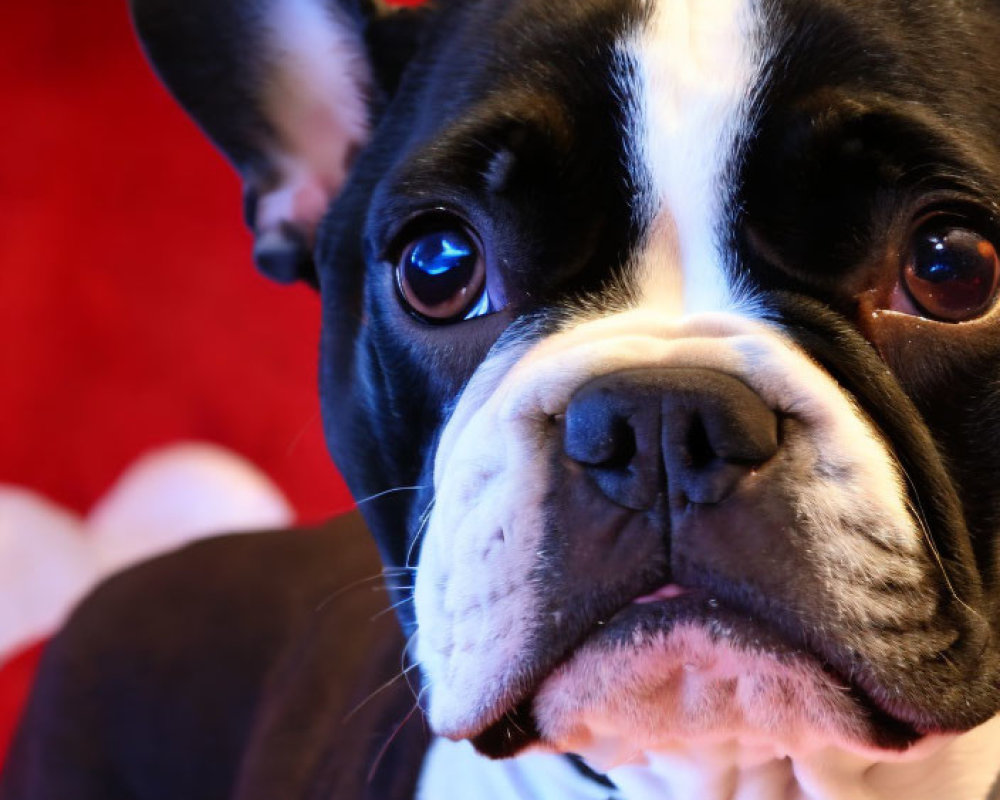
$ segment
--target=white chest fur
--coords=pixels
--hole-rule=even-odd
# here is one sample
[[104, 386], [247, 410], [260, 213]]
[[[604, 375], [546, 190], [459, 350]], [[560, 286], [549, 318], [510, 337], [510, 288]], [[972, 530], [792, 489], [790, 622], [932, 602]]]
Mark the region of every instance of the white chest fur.
[[779, 758], [763, 749], [730, 744], [637, 755], [632, 761], [606, 771], [618, 790], [608, 790], [580, 774], [564, 757], [534, 752], [507, 761], [492, 761], [478, 755], [468, 743], [436, 739], [425, 762], [417, 800], [602, 800], [904, 800], [995, 800], [990, 791], [1000, 771], [1000, 717], [963, 736], [922, 746], [917, 753], [894, 762], [881, 762], [830, 748], [818, 750], [803, 758]]
[[440, 738], [434, 741], [425, 761], [416, 800], [505, 800], [536, 798], [543, 800], [625, 800], [622, 794], [603, 787], [585, 777], [564, 757], [542, 753], [529, 753], [514, 759], [493, 761], [478, 755], [468, 742], [454, 742]]

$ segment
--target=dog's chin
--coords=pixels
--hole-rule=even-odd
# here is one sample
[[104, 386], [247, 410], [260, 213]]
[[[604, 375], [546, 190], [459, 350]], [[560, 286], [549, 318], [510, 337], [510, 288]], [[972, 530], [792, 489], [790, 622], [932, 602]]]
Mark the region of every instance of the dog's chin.
[[663, 751], [684, 745], [735, 740], [773, 747], [776, 753], [789, 756], [832, 745], [866, 754], [902, 753], [923, 737], [920, 732], [879, 708], [863, 690], [847, 682], [821, 656], [794, 646], [759, 620], [728, 608], [702, 593], [690, 592], [664, 599], [631, 604], [595, 630], [527, 694], [500, 713], [499, 718], [470, 739], [479, 752], [494, 759], [512, 756], [530, 747], [585, 755], [590, 761], [607, 769], [641, 751]]

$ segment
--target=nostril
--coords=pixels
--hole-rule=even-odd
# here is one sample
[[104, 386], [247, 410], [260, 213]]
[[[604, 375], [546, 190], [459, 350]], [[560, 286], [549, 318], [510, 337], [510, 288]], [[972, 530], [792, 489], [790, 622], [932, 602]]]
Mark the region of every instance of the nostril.
[[626, 415], [614, 412], [606, 397], [586, 398], [572, 405], [565, 418], [564, 450], [569, 457], [583, 465], [620, 469], [626, 468], [635, 455], [637, 449], [635, 432]]
[[626, 419], [622, 417], [617, 417], [612, 420], [610, 428], [610, 440], [606, 449], [605, 458], [598, 464], [611, 469], [623, 469], [627, 468], [636, 455], [637, 449], [635, 431]]
[[653, 505], [664, 484], [659, 450], [660, 420], [658, 404], [649, 403], [647, 399], [617, 391], [615, 386], [598, 383], [592, 387], [585, 387], [572, 398], [565, 415], [564, 452], [571, 459], [581, 465], [602, 493], [616, 505], [635, 510], [645, 510]]
[[684, 450], [684, 456], [686, 464], [690, 469], [701, 470], [708, 467], [717, 460], [718, 456], [711, 443], [708, 432], [701, 415], [696, 413], [692, 416], [688, 428]]
[[759, 395], [739, 380], [723, 374], [702, 370], [693, 370], [686, 374], [675, 376], [672, 390], [663, 394], [663, 455], [672, 497], [681, 504], [711, 505], [720, 503], [731, 495], [754, 469], [771, 460], [778, 451], [778, 418]]

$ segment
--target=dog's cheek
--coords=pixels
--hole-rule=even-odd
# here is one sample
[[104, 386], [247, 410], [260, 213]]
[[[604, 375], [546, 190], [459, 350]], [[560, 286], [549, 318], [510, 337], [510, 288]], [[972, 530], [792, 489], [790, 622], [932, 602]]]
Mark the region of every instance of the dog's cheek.
[[481, 387], [484, 380], [495, 386], [504, 370], [488, 369], [470, 387], [444, 436], [435, 472], [436, 496], [420, 554], [415, 594], [418, 629], [417, 654], [427, 683], [431, 724], [440, 733], [456, 737], [476, 732], [493, 708], [508, 700], [529, 660], [533, 634], [538, 625], [543, 587], [534, 583], [545, 524], [542, 502], [548, 490], [546, 441], [511, 430], [512, 422], [500, 419], [501, 397]]
[[415, 597], [418, 626], [417, 655], [426, 680], [431, 724], [439, 734], [458, 737], [475, 734], [484, 719], [509, 698], [525, 662], [531, 661], [529, 652], [540, 606], [539, 588], [532, 584], [544, 523], [541, 510], [547, 479], [538, 465], [547, 462], [525, 457], [511, 438], [497, 437], [493, 440], [510, 444], [488, 454], [473, 445], [497, 424], [491, 413], [475, 415], [460, 435], [447, 462], [446, 475], [437, 474], [438, 489], [419, 561]]
[[1000, 372], [1000, 349], [996, 344], [983, 342], [976, 359], [969, 359], [960, 371], [951, 371], [940, 381], [914, 392], [917, 403], [928, 422], [942, 451], [961, 500], [979, 573], [989, 597], [993, 598], [993, 619], [999, 619], [1000, 599], [997, 543], [1000, 539], [1000, 482], [995, 478], [1000, 472]]

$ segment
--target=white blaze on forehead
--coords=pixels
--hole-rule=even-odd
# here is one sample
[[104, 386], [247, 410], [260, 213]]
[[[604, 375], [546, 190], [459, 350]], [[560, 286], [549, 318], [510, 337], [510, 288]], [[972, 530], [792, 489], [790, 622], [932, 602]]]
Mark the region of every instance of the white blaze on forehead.
[[629, 148], [632, 174], [640, 193], [638, 211], [648, 233], [635, 259], [637, 292], [643, 303], [676, 315], [721, 310], [730, 305], [721, 242], [729, 190], [726, 172], [736, 153], [741, 130], [750, 124], [750, 101], [764, 62], [757, 48], [761, 23], [756, 0], [648, 0], [649, 16], [624, 44], [627, 96], [631, 98], [633, 123]]

